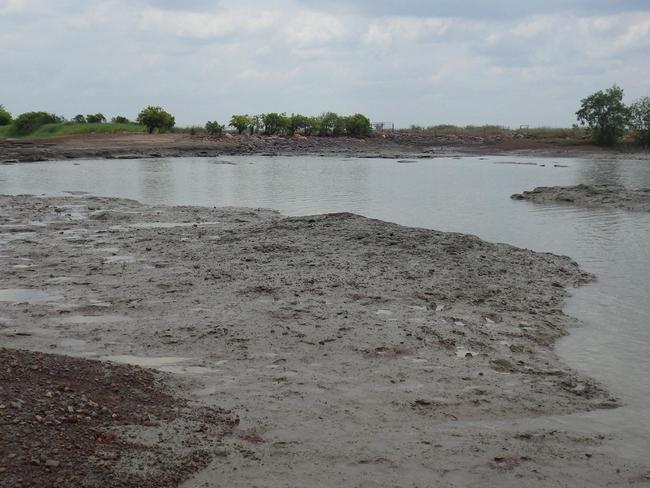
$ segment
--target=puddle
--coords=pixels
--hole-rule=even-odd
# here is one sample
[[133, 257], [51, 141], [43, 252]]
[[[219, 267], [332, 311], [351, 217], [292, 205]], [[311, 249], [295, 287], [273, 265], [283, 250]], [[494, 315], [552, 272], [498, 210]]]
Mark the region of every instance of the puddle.
[[176, 365], [190, 360], [192, 358], [178, 357], [141, 357], [129, 355], [114, 355], [110, 356], [105, 356], [100, 359], [104, 360], [150, 368], [161, 368]]
[[0, 290], [0, 302], [23, 303], [43, 303], [60, 300], [63, 297], [52, 295], [44, 291], [33, 289], [4, 289]]

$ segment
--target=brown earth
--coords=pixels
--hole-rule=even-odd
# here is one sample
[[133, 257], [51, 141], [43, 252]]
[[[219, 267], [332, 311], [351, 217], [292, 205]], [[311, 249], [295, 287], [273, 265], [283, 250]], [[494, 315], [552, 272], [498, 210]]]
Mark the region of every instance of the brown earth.
[[275, 136], [242, 136], [227, 134], [221, 137], [192, 136], [188, 134], [141, 134], [137, 133], [72, 135], [38, 139], [0, 139], [0, 162], [54, 160], [78, 158], [89, 159], [194, 156], [199, 157], [254, 154], [269, 155], [335, 155], [361, 157], [394, 158], [427, 158], [460, 154], [478, 154], [517, 153], [532, 155], [567, 156], [606, 155], [610, 157], [647, 157], [647, 153], [620, 152], [598, 148], [587, 144], [564, 141], [545, 142], [526, 138], [495, 136], [437, 136], [429, 132], [398, 131], [379, 134], [366, 139], [309, 137], [297, 136], [291, 138]]

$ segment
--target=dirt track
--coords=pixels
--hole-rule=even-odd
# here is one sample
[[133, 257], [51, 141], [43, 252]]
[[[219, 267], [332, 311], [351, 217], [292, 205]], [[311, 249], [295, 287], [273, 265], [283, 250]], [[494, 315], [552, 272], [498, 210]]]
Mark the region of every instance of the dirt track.
[[[575, 322], [561, 312], [566, 289], [593, 279], [569, 259], [485, 242], [472, 236], [409, 228], [348, 214], [287, 218], [268, 210], [146, 206], [133, 201], [92, 197], [39, 199], [28, 196], [0, 197], [0, 259], [6, 271], [0, 279], [0, 333], [6, 346], [153, 366], [173, 375], [167, 379], [198, 404], [229, 410], [240, 417], [239, 433], [205, 448], [215, 460], [182, 486], [464, 486], [630, 486], [644, 481], [650, 467], [627, 464], [609, 452], [607, 438], [587, 432], [540, 428], [534, 419], [619, 405], [597, 384], [560, 364], [550, 346]], [[173, 447], [180, 439], [170, 435], [165, 443]]]

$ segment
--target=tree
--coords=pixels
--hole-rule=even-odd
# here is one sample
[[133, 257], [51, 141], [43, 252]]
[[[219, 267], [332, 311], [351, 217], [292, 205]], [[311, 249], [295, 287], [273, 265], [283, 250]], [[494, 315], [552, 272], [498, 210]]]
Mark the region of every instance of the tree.
[[208, 121], [205, 126], [206, 131], [210, 134], [213, 135], [219, 135], [223, 134], [224, 126], [220, 124], [216, 121]]
[[631, 125], [636, 134], [637, 141], [646, 147], [650, 146], [650, 97], [646, 96], [641, 98], [631, 105], [630, 109], [631, 111]]
[[79, 115], [74, 116], [72, 120], [73, 122], [78, 123], [82, 123], [80, 124], [86, 123], [86, 118], [81, 114], [77, 114]]
[[324, 136], [341, 136], [345, 134], [345, 120], [337, 114], [333, 112], [328, 112], [321, 115], [321, 127], [319, 135]]
[[130, 123], [129, 119], [123, 116], [118, 116], [120, 115], [113, 117], [111, 120], [112, 123], [117, 124], [126, 124]]
[[247, 115], [232, 115], [229, 125], [233, 127], [237, 130], [240, 135], [251, 125], [252, 121], [251, 116]]
[[99, 113], [95, 113], [97, 114], [88, 114], [86, 117], [86, 122], [89, 123], [101, 123], [99, 124], [106, 122], [106, 118], [103, 114]]
[[296, 114], [292, 114], [288, 122], [288, 131], [289, 135], [294, 135], [296, 132], [305, 131], [309, 128], [310, 124], [310, 118], [302, 115]]
[[0, 126], [4, 126], [10, 124], [12, 120], [12, 117], [10, 113], [5, 109], [3, 105], [0, 105]]
[[52, 114], [40, 111], [42, 112], [29, 112], [19, 115], [14, 121], [14, 126], [18, 134], [23, 135], [29, 134], [41, 127], [47, 124], [54, 123], [61, 123], [65, 120], [63, 118]]
[[612, 87], [604, 91], [599, 91], [581, 100], [581, 107], [576, 113], [577, 118], [581, 125], [587, 125], [595, 142], [602, 145], [613, 145], [623, 133], [629, 121], [629, 110], [623, 102], [623, 89], [614, 84]]
[[369, 136], [372, 130], [371, 122], [368, 118], [361, 114], [358, 113], [351, 116], [345, 117], [345, 129], [348, 136], [360, 138]]
[[273, 113], [269, 113], [264, 115], [263, 119], [264, 127], [264, 134], [269, 135], [281, 134], [286, 133], [289, 129], [290, 122], [288, 117], [284, 114]]
[[138, 123], [145, 126], [150, 134], [156, 129], [160, 132], [172, 128], [175, 124], [175, 118], [159, 106], [148, 106], [140, 112], [137, 118]]

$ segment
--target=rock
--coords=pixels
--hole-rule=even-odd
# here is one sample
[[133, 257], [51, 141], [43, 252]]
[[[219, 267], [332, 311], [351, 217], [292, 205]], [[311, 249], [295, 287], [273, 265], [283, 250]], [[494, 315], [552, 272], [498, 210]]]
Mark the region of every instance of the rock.
[[46, 467], [55, 468], [59, 467], [60, 463], [59, 461], [48, 459], [47, 461], [46, 459], [45, 465]]

